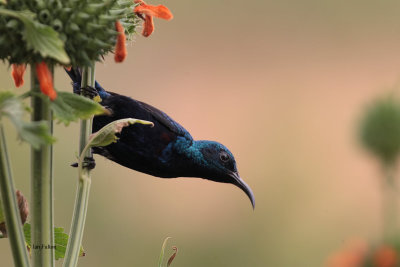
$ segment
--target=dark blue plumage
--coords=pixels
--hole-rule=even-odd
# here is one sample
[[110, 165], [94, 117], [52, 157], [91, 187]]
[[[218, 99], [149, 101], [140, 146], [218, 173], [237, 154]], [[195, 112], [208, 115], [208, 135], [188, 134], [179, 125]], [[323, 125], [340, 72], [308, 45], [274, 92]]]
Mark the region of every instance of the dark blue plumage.
[[[129, 97], [106, 91], [96, 81], [95, 88], [101, 99], [101, 104], [111, 110], [111, 115], [95, 116], [93, 120], [93, 132], [97, 131], [112, 121], [125, 118], [135, 118], [154, 122], [154, 128], [138, 124], [123, 129], [117, 142], [105, 147], [93, 147], [93, 153], [99, 154], [125, 167], [155, 176], [164, 178], [185, 177], [197, 177], [219, 182], [234, 184], [243, 190], [249, 197], [254, 208], [254, 197], [250, 188], [239, 176], [233, 154], [222, 144], [212, 141], [195, 141], [188, 131], [163, 112], [145, 103], [133, 99]], [[81, 84], [81, 73], [74, 68], [67, 72], [73, 81], [74, 92], [79, 92]]]

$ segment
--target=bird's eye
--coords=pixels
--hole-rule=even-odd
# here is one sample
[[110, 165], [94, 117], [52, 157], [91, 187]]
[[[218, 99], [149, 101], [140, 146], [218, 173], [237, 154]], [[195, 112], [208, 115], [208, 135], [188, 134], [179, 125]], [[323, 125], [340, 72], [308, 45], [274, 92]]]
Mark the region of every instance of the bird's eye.
[[229, 156], [226, 152], [222, 152], [221, 151], [220, 156], [221, 161], [226, 162], [229, 160]]

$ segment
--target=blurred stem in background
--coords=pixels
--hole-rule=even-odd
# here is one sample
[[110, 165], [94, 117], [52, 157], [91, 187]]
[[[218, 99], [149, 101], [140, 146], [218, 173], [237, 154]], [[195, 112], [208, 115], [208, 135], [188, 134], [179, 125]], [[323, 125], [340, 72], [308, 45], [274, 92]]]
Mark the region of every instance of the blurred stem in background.
[[[31, 233], [32, 247], [31, 253], [32, 257], [32, 262], [34, 267], [43, 267], [54, 266], [54, 239], [53, 196], [53, 181], [52, 158], [52, 144], [41, 145], [39, 149], [31, 148], [31, 221], [32, 229]], [[31, 89], [34, 94], [31, 99], [32, 113], [31, 121], [47, 121], [49, 134], [52, 135], [52, 131], [53, 123], [49, 100], [39, 97], [42, 95], [37, 77], [35, 65], [31, 64]], [[50, 246], [50, 249], [34, 249], [34, 246]], [[51, 67], [51, 75], [53, 80], [53, 67]]]
[[396, 168], [395, 164], [384, 164], [383, 167], [384, 176], [381, 182], [382, 186], [381, 195], [382, 193], [382, 228], [383, 226], [382, 235], [384, 243], [392, 241], [394, 237], [396, 237], [399, 229], [398, 222], [398, 214], [399, 210], [398, 199], [398, 195], [397, 182], [395, 178], [395, 174]]
[[400, 101], [392, 95], [374, 100], [367, 108], [359, 126], [359, 138], [364, 147], [373, 155], [378, 159], [382, 170], [382, 174], [379, 178], [380, 187], [381, 199], [381, 217], [382, 227], [381, 238], [375, 241], [367, 240], [351, 240], [347, 244], [337, 251], [331, 254], [326, 261], [325, 267], [398, 267], [400, 263], [399, 221], [398, 219], [399, 207], [398, 203], [399, 199], [398, 195], [399, 193], [396, 176], [397, 164], [400, 154]]
[[398, 225], [398, 196], [397, 183], [395, 175], [397, 168], [396, 163], [400, 154], [400, 100], [391, 95], [373, 101], [369, 106], [361, 122], [360, 133], [360, 139], [366, 149], [379, 159], [381, 165], [383, 170], [383, 177], [380, 178], [382, 199], [382, 241], [387, 242], [392, 241], [397, 236], [399, 228]]

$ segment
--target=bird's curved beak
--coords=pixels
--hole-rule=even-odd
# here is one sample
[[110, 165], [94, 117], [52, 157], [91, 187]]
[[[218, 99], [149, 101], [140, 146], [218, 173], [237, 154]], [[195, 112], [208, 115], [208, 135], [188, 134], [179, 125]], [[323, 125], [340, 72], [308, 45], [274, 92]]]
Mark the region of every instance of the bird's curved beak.
[[233, 172], [231, 175], [231, 176], [234, 180], [234, 184], [240, 188], [240, 189], [244, 191], [249, 198], [253, 207], [254, 210], [255, 206], [255, 200], [254, 195], [250, 187], [242, 180], [237, 172]]

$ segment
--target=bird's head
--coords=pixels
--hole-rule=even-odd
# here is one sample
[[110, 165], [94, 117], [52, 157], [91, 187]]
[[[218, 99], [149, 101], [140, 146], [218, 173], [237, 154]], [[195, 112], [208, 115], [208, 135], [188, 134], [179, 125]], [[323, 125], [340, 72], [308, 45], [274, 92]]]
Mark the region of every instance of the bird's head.
[[223, 145], [217, 142], [211, 141], [195, 141], [193, 145], [197, 153], [194, 153], [201, 157], [201, 162], [199, 165], [201, 166], [200, 177], [206, 179], [218, 182], [229, 183], [233, 184], [243, 190], [249, 198], [252, 204], [253, 208], [255, 207], [255, 200], [254, 195], [250, 187], [241, 179], [237, 170], [236, 163], [235, 159], [232, 153]]

